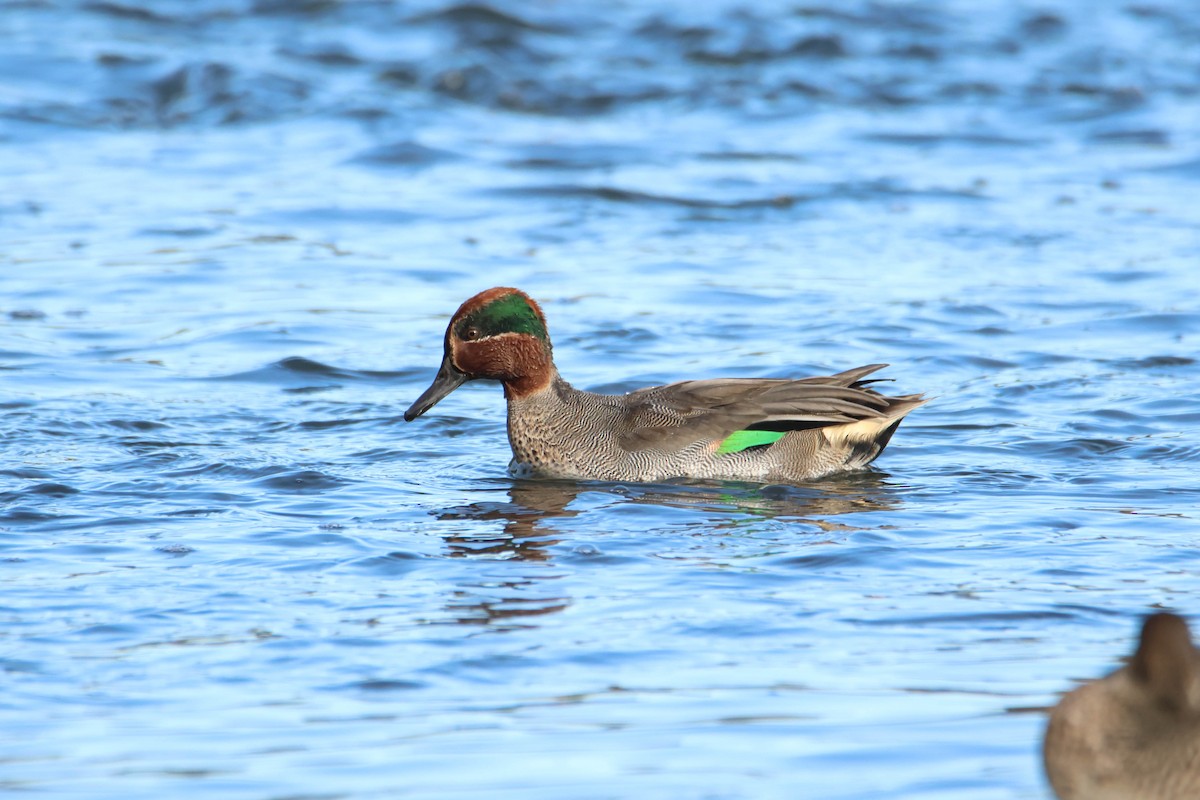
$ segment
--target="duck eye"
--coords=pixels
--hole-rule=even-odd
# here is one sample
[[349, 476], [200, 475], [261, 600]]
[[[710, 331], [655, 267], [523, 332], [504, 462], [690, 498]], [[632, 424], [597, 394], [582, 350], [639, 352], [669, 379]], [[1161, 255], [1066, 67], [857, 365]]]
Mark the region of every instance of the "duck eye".
[[473, 341], [480, 338], [481, 333], [478, 327], [474, 326], [469, 326], [464, 330], [462, 338], [467, 341]]

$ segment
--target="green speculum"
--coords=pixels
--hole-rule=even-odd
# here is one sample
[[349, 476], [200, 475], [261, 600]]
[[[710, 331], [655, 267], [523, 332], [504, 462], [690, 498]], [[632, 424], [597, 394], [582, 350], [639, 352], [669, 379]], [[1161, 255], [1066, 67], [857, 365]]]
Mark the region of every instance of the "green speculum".
[[740, 452], [750, 448], [770, 445], [782, 438], [786, 432], [757, 430], [739, 430], [729, 435], [722, 441], [716, 452], [718, 454], [726, 454]]

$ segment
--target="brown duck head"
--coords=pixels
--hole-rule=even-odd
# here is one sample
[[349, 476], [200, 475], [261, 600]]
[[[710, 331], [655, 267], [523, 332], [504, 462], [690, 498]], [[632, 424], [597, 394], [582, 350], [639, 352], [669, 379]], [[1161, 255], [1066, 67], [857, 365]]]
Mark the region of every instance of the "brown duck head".
[[537, 303], [526, 294], [514, 288], [496, 287], [480, 293], [464, 302], [451, 318], [444, 339], [444, 357], [433, 383], [404, 414], [405, 421], [410, 421], [423, 414], [465, 382], [478, 379], [496, 380], [503, 383], [506, 397], [522, 397], [545, 388], [551, 380], [554, 370], [550, 342], [543, 313]]

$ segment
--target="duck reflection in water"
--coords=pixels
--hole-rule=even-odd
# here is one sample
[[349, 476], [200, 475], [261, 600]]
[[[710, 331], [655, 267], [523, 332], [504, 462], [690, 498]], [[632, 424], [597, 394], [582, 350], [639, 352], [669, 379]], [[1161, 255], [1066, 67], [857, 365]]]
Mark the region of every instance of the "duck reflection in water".
[[[481, 557], [546, 562], [554, 560], [551, 548], [563, 542], [551, 521], [585, 514], [589, 509], [569, 507], [583, 494], [609, 495], [616, 502], [711, 512], [705, 523], [705, 529], [717, 533], [741, 530], [764, 519], [783, 518], [827, 532], [853, 531], [860, 528], [828, 519], [839, 515], [895, 509], [903, 502], [900, 494], [881, 472], [866, 472], [829, 479], [807, 486], [773, 485], [721, 482], [684, 482], [665, 484], [627, 484], [557, 480], [513, 480], [508, 488], [509, 502], [480, 502], [445, 509], [437, 515], [439, 520], [503, 520], [503, 530], [465, 534], [459, 531], [444, 537], [452, 557]], [[593, 544], [601, 548], [602, 540]]]
[[[903, 502], [898, 488], [886, 483], [884, 473], [867, 472], [823, 481], [806, 487], [736, 483], [623, 484], [558, 480], [516, 480], [506, 484], [507, 502], [478, 502], [445, 509], [436, 515], [441, 522], [500, 521], [503, 527], [471, 525], [472, 532], [464, 532], [461, 524], [444, 536], [449, 556], [510, 563], [521, 562], [540, 566], [516, 576], [458, 584], [445, 608], [452, 621], [501, 631], [534, 626], [533, 617], [556, 613], [572, 605], [555, 582], [564, 575], [555, 569], [556, 547], [567, 537], [555, 530], [554, 521], [586, 516], [598, 503], [610, 506], [627, 503], [672, 509], [696, 510], [704, 515], [704, 528], [708, 535], [740, 532], [769, 519], [797, 522], [797, 544], [813, 529], [829, 534], [862, 529], [829, 519], [840, 515], [894, 509]], [[603, 534], [597, 531], [590, 542], [572, 531], [576, 554], [599, 554], [603, 547]], [[583, 495], [590, 495], [591, 502], [577, 501]], [[768, 547], [778, 548], [778, 539], [773, 539]]]

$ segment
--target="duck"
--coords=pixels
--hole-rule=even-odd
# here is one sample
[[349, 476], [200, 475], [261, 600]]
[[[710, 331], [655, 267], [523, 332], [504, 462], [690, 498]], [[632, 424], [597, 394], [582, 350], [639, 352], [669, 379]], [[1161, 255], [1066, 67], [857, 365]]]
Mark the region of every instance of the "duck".
[[1175, 614], [1160, 611], [1143, 619], [1138, 647], [1126, 666], [1069, 692], [1051, 712], [1043, 740], [1043, 760], [1047, 778], [1059, 800], [1194, 800], [1200, 797], [1200, 651], [1193, 645], [1187, 621]]
[[467, 299], [452, 316], [445, 332], [443, 357], [433, 382], [403, 414], [406, 422], [419, 418], [465, 382], [479, 380], [500, 381], [507, 404], [507, 432], [513, 456], [507, 471], [511, 476], [621, 482], [659, 483], [679, 478], [795, 484], [866, 467], [880, 455], [906, 414], [928, 401], [920, 393], [890, 397], [868, 388], [868, 376], [888, 365], [870, 364], [828, 376], [796, 379], [728, 378], [683, 381], [641, 389], [617, 396], [578, 390], [561, 377], [555, 365], [545, 316], [538, 303], [522, 290], [495, 286]]

